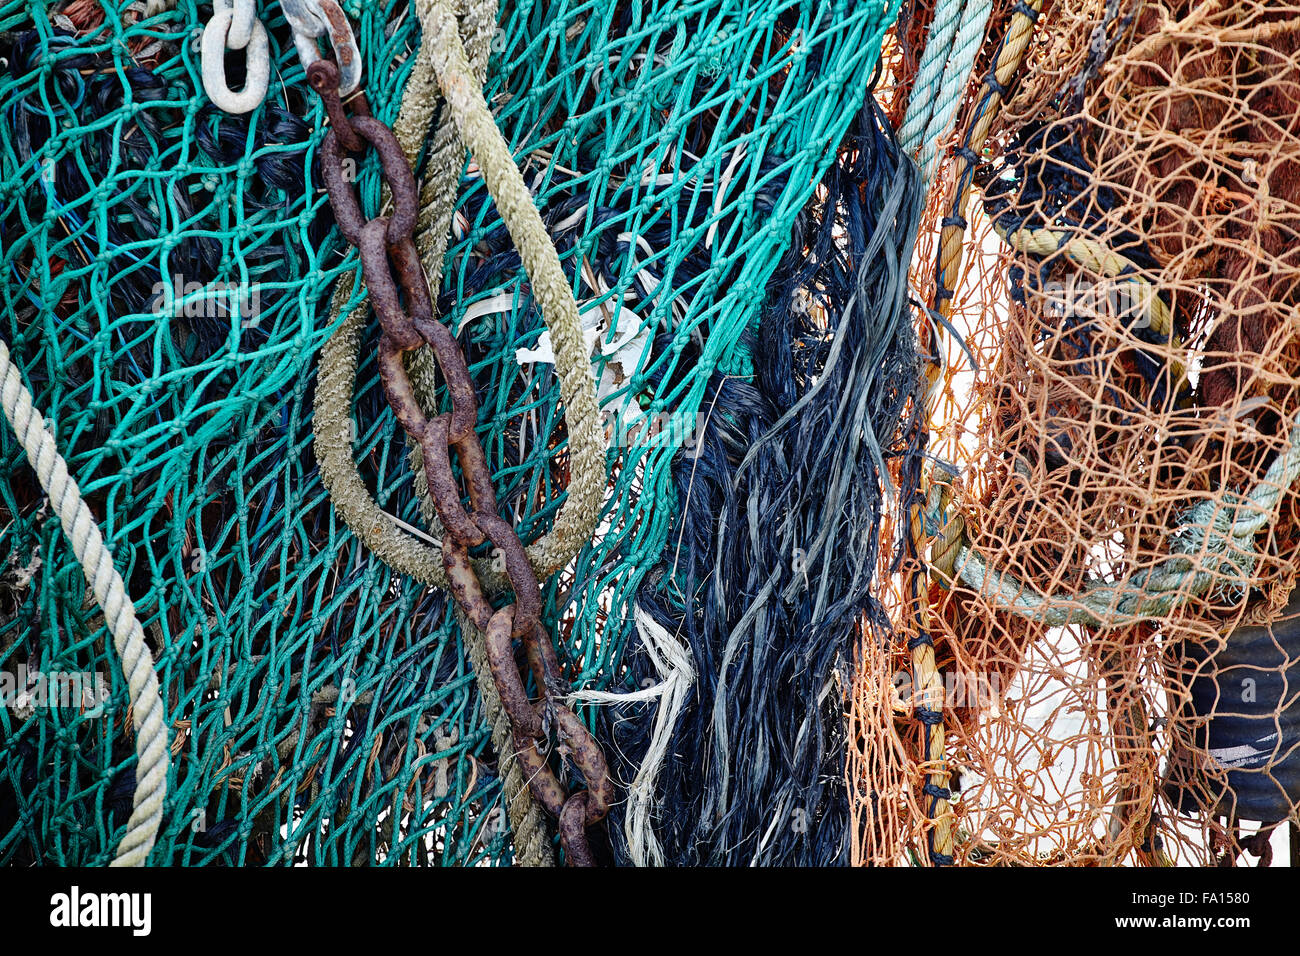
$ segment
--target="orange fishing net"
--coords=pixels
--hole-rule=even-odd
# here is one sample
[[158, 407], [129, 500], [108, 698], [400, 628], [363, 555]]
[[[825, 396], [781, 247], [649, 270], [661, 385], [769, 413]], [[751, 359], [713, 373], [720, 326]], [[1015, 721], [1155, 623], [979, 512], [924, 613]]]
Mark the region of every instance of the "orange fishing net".
[[[868, 634], [848, 702], [852, 729], [848, 774], [855, 800], [855, 860], [875, 865], [926, 861], [925, 839], [944, 829], [958, 864], [1208, 864], [1265, 855], [1274, 828], [1296, 818], [1300, 604], [1288, 607], [1300, 539], [1294, 482], [1300, 387], [1300, 7], [1283, 4], [1067, 0], [1044, 10], [1025, 60], [982, 150], [950, 322], [971, 353], [943, 335], [947, 371], [933, 416], [927, 524], [932, 535], [929, 621], [944, 689], [945, 753], [923, 765], [906, 647]], [[933, 305], [938, 224], [951, 210], [955, 189], [951, 160], [935, 181], [913, 271], [916, 300]], [[1008, 18], [996, 9], [957, 133], [979, 107], [976, 91]], [[935, 820], [922, 784], [936, 766], [949, 775], [953, 804]], [[906, 634], [911, 610], [894, 565], [892, 605]], [[908, 63], [924, 36], [898, 37]]]

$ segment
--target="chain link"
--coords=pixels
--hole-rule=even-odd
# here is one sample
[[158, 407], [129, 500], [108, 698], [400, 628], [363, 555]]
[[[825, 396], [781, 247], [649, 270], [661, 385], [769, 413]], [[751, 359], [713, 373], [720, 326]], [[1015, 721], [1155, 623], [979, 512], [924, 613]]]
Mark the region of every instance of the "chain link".
[[217, 0], [215, 9], [232, 8], [233, 12], [231, 23], [226, 41], [227, 48], [233, 50], [243, 49], [248, 46], [255, 28], [261, 22], [256, 18], [256, 0]]
[[340, 78], [338, 91], [344, 98], [359, 88], [362, 69], [362, 58], [346, 15], [336, 0], [281, 0], [281, 9], [291, 28], [295, 45], [301, 64], [308, 69], [322, 58], [319, 41], [322, 37], [331, 48]]
[[[215, 0], [213, 16], [203, 28], [200, 44], [201, 75], [205, 92], [215, 105], [227, 113], [241, 114], [250, 112], [262, 103], [267, 93], [270, 71], [269, 40], [264, 26], [256, 15], [255, 0]], [[225, 58], [227, 51], [245, 50], [246, 78], [243, 89], [237, 92], [230, 89], [225, 70]]]
[[[320, 147], [321, 172], [340, 231], [359, 251], [363, 276], [382, 331], [377, 361], [388, 402], [407, 435], [420, 446], [430, 495], [445, 531], [441, 551], [452, 595], [473, 625], [485, 633], [490, 672], [511, 724], [514, 747], [535, 799], [557, 820], [561, 842], [570, 865], [595, 866], [587, 831], [605, 818], [615, 793], [602, 750], [572, 709], [563, 703], [564, 684], [556, 651], [542, 623], [540, 586], [518, 534], [501, 515], [486, 458], [475, 429], [479, 412], [475, 388], [462, 350], [450, 330], [434, 318], [431, 293], [413, 240], [419, 204], [415, 177], [392, 130], [371, 116], [363, 93], [341, 96], [339, 67], [331, 60], [318, 59], [307, 68], [308, 82], [321, 95], [331, 126]], [[360, 153], [368, 144], [379, 155], [383, 178], [392, 195], [392, 214], [367, 220], [344, 172], [345, 153]], [[423, 345], [430, 347], [446, 384], [451, 410], [430, 418], [421, 410], [403, 360], [404, 354]], [[472, 566], [469, 549], [490, 543], [500, 555], [514, 596], [514, 602], [494, 610]], [[582, 773], [588, 789], [567, 794], [550, 762], [556, 750]], [[514, 640], [520, 641], [540, 699], [531, 700], [515, 657]], [[470, 506], [466, 510], [451, 458], [457, 459]]]

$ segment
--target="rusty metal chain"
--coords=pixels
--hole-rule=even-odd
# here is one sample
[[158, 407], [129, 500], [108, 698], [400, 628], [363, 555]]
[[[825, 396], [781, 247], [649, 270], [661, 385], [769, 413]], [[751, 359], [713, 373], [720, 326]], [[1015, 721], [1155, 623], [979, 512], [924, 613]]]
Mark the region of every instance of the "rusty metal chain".
[[[319, 149], [322, 175], [341, 233], [359, 252], [363, 276], [382, 331], [377, 361], [387, 400], [407, 435], [421, 447], [430, 497], [445, 531], [441, 551], [452, 595], [472, 623], [485, 633], [491, 674], [509, 718], [516, 752], [535, 798], [555, 819], [569, 865], [595, 866], [586, 830], [604, 820], [615, 793], [603, 752], [575, 713], [563, 701], [562, 670], [549, 636], [540, 621], [540, 586], [518, 535], [500, 513], [486, 458], [475, 430], [478, 414], [476, 391], [463, 353], [452, 332], [434, 317], [432, 297], [413, 238], [419, 209], [417, 182], [394, 133], [371, 115], [363, 93], [341, 96], [339, 67], [331, 60], [318, 59], [307, 68], [308, 81], [322, 98], [331, 126]], [[384, 181], [392, 193], [392, 215], [366, 219], [345, 173], [345, 153], [361, 153], [368, 144], [379, 155]], [[446, 385], [452, 410], [429, 419], [420, 407], [402, 357], [423, 344], [431, 348]], [[468, 549], [490, 543], [502, 558], [515, 601], [494, 610], [473, 568]], [[567, 794], [549, 760], [553, 748], [572, 761], [586, 781], [588, 789]], [[531, 700], [515, 658], [514, 641], [519, 640], [541, 699]], [[466, 511], [452, 462], [454, 450], [471, 506]]]

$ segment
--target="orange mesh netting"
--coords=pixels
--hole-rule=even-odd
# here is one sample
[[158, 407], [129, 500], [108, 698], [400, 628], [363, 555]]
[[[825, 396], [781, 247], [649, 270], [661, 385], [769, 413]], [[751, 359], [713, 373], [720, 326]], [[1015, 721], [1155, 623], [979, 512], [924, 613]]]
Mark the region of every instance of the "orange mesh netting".
[[[1280, 4], [1069, 0], [1048, 5], [986, 140], [968, 144], [978, 155], [961, 272], [947, 319], [969, 348], [976, 370], [951, 334], [937, 333], [943, 373], [931, 418], [929, 487], [924, 517], [931, 542], [928, 620], [944, 695], [944, 753], [924, 765], [907, 649], [897, 641], [865, 640], [848, 706], [853, 730], [848, 772], [855, 803], [855, 860], [876, 865], [926, 861], [925, 841], [945, 829], [957, 864], [1208, 864], [1264, 854], [1273, 828], [1296, 816], [1298, 744], [1296, 660], [1300, 655], [1300, 603], [1291, 607], [1298, 529], [1291, 442], [1300, 442], [1300, 320], [1300, 7]], [[934, 185], [913, 271], [915, 299], [934, 305], [939, 223], [953, 212], [959, 160], [951, 152]], [[998, 6], [957, 124], [956, 146], [981, 109], [980, 85], [1013, 14]], [[915, 632], [914, 608], [896, 565], [883, 568], [902, 635]], [[922, 785], [936, 768], [949, 776], [953, 804], [936, 818]], [[905, 78], [925, 35], [913, 28], [892, 61]]]

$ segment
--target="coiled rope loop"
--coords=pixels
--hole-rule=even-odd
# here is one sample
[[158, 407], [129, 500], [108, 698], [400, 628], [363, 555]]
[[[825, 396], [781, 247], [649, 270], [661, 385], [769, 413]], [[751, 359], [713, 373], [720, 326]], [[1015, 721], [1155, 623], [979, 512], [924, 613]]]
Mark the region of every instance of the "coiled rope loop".
[[[466, 147], [473, 157], [518, 250], [554, 346], [571, 462], [570, 484], [551, 531], [525, 548], [537, 576], [546, 577], [564, 567], [593, 535], [606, 490], [605, 437], [597, 406], [589, 359], [573, 293], [539, 213], [481, 92], [486, 68], [486, 37], [473, 35], [468, 56], [452, 10], [443, 0], [416, 0], [425, 36], [395, 130], [408, 157], [418, 149], [436, 102], [435, 78], [454, 122], [441, 124], [435, 134], [416, 241], [432, 288], [438, 288], [454, 200]], [[415, 537], [381, 509], [364, 485], [353, 458], [351, 412], [364, 315], [355, 309], [323, 348], [316, 396], [315, 447], [323, 481], [344, 521], [375, 555], [399, 572], [440, 588], [448, 585], [439, 547]], [[432, 371], [426, 349], [413, 357], [412, 378], [418, 391], [432, 395]], [[351, 298], [351, 290], [341, 282], [332, 303], [332, 318], [337, 319]], [[485, 584], [505, 586], [504, 578], [485, 564], [476, 569]]]
[[[553, 246], [483, 98], [490, 39], [496, 26], [495, 2], [471, 3], [461, 13], [459, 25], [447, 4], [415, 0], [423, 31], [421, 46], [393, 130], [408, 159], [414, 162], [447, 87], [455, 91], [431, 135], [415, 239], [430, 288], [439, 288], [445, 252], [467, 141], [520, 253], [554, 343], [572, 462], [571, 482], [552, 531], [526, 549], [529, 561], [540, 578], [563, 568], [592, 537], [605, 491], [605, 444], [576, 307]], [[374, 501], [362, 481], [353, 458], [351, 412], [364, 318], [363, 310], [353, 310], [321, 352], [314, 421], [315, 449], [325, 486], [344, 521], [375, 555], [402, 573], [439, 588], [449, 586], [439, 544], [428, 544], [406, 531]], [[513, 746], [510, 722], [491, 675], [484, 634], [463, 614], [458, 615], [499, 758], [506, 807], [514, 837], [516, 859], [525, 865], [552, 865], [553, 856], [542, 810], [530, 794], [527, 772]], [[432, 413], [436, 369], [427, 348], [408, 353], [409, 371], [417, 401]], [[476, 562], [475, 571], [487, 589], [498, 589], [507, 583], [487, 562]], [[350, 284], [340, 283], [331, 304], [331, 319], [336, 322], [351, 298]], [[411, 455], [417, 490], [425, 496], [421, 449], [413, 445]]]

